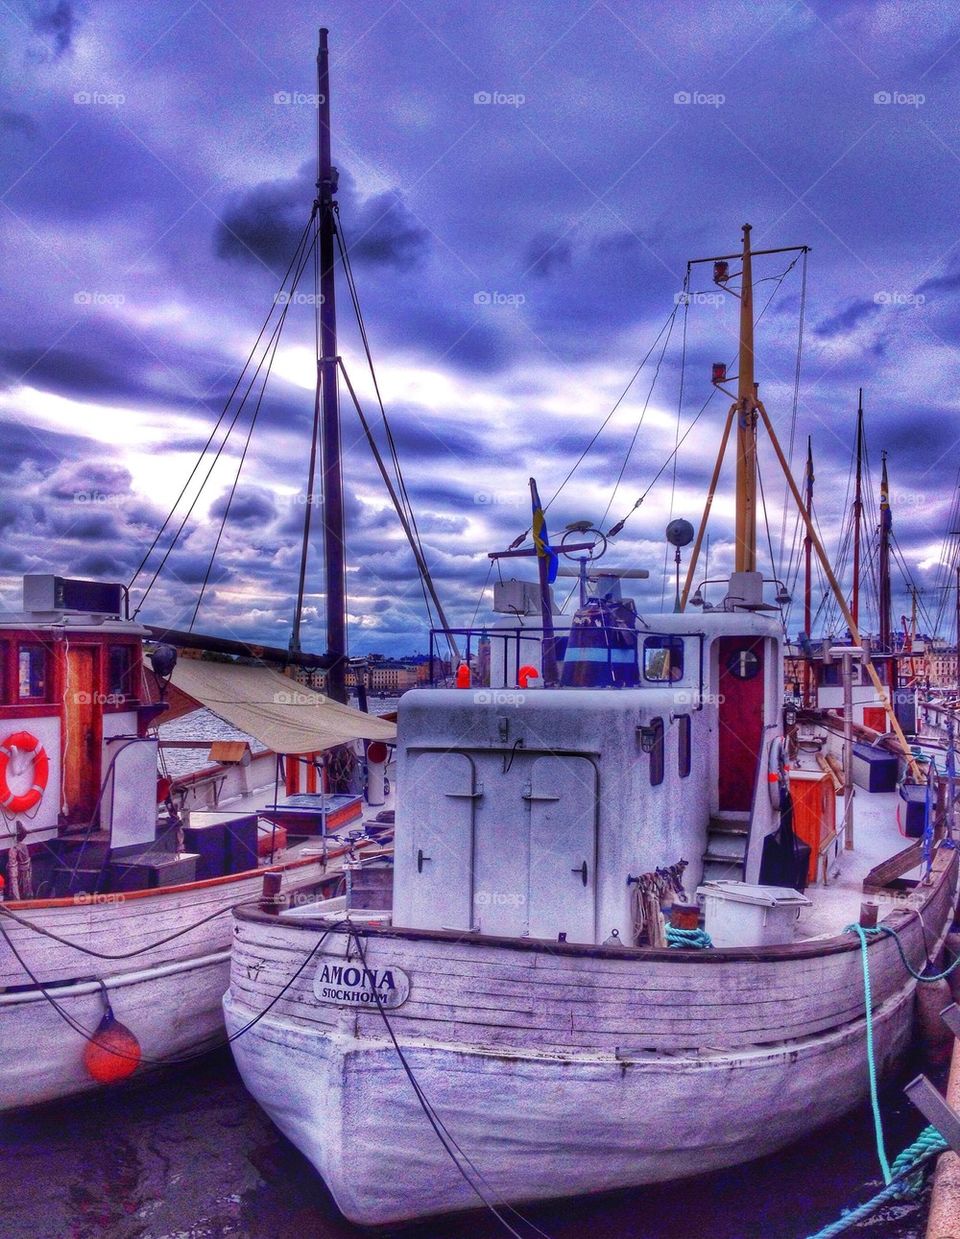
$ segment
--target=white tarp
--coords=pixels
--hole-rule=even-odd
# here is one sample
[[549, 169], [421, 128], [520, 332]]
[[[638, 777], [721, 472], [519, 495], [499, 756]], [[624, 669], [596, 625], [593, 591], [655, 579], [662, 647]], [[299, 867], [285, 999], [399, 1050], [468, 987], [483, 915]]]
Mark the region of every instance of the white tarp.
[[179, 690], [234, 726], [259, 740], [274, 752], [285, 754], [299, 754], [323, 750], [358, 739], [392, 741], [396, 736], [395, 724], [337, 702], [294, 680], [268, 668], [185, 658], [181, 657], [172, 675], [172, 683]]

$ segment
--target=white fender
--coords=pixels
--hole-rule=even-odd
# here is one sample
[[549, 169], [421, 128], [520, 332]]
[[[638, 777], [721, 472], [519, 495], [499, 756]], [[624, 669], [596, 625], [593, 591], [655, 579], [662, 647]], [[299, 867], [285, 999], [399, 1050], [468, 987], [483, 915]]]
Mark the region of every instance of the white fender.
[[366, 783], [366, 798], [369, 805], [374, 806], [384, 805], [386, 798], [386, 770], [388, 755], [387, 745], [381, 741], [374, 740], [368, 743], [366, 753], [367, 778]]
[[783, 792], [787, 787], [787, 777], [786, 748], [784, 736], [777, 736], [771, 740], [768, 753], [768, 770], [767, 777], [770, 802], [773, 809], [778, 810], [783, 806]]

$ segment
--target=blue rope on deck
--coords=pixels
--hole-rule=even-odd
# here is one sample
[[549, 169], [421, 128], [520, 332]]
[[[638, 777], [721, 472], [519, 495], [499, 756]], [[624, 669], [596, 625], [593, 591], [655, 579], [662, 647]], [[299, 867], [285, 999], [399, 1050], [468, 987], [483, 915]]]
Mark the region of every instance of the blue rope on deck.
[[672, 948], [691, 949], [707, 949], [713, 947], [712, 940], [705, 930], [701, 929], [688, 930], [675, 927], [669, 924], [665, 928], [667, 945]]

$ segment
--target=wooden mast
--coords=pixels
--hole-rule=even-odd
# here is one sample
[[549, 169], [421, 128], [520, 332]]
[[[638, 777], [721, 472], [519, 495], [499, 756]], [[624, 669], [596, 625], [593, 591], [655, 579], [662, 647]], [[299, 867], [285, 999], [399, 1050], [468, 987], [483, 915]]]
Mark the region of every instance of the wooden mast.
[[[804, 631], [809, 642], [812, 638], [812, 543], [810, 533], [812, 526], [813, 494], [815, 477], [812, 450], [812, 437], [808, 435], [808, 448], [806, 468], [805, 489], [806, 527], [804, 541], [805, 574], [804, 579]], [[814, 702], [814, 668], [812, 658], [808, 657], [805, 663], [805, 704], [809, 705]]]
[[889, 500], [889, 491], [885, 450], [882, 454], [882, 468], [880, 492], [879, 583], [879, 644], [884, 653], [892, 653], [891, 592], [890, 569], [890, 535], [892, 524], [892, 517]]
[[750, 244], [751, 225], [745, 224], [743, 228], [743, 246], [740, 303], [740, 331], [737, 409], [736, 506], [736, 524], [735, 571], [740, 572], [756, 572], [756, 388], [754, 378], [754, 337], [752, 263]]
[[855, 496], [853, 506], [853, 574], [851, 604], [851, 611], [855, 624], [859, 624], [859, 597], [860, 583], [861, 531], [863, 504], [862, 499], [863, 420], [863, 393], [860, 387], [858, 402], [856, 449], [856, 465]]

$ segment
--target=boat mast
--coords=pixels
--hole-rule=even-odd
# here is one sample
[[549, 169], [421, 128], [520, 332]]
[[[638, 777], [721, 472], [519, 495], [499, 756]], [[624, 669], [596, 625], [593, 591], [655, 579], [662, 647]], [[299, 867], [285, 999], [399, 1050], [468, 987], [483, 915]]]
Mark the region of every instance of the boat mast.
[[860, 562], [861, 554], [861, 527], [863, 506], [862, 497], [863, 424], [862, 388], [859, 388], [856, 446], [856, 468], [855, 495], [853, 507], [853, 576], [851, 606], [851, 612], [855, 624], [859, 625]]
[[[805, 484], [805, 507], [807, 518], [807, 529], [804, 540], [805, 575], [804, 580], [804, 631], [808, 640], [812, 640], [812, 543], [809, 530], [812, 525], [813, 493], [815, 478], [812, 451], [812, 437], [808, 435], [808, 447]], [[812, 658], [806, 659], [805, 691], [805, 705], [814, 701], [814, 668]]]
[[750, 244], [751, 225], [745, 224], [743, 228], [743, 245], [740, 302], [740, 335], [738, 377], [736, 487], [736, 526], [735, 571], [740, 572], [756, 572], [756, 386], [754, 380], [754, 337], [752, 263]]
[[334, 262], [338, 173], [331, 161], [328, 40], [328, 29], [320, 29], [317, 62], [318, 94], [318, 163], [316, 212], [318, 224], [318, 289], [320, 293], [316, 399], [297, 603], [290, 648], [293, 653], [300, 650], [300, 634], [313, 499], [317, 444], [319, 439], [321, 463], [322, 515], [324, 531], [327, 647], [327, 694], [337, 701], [346, 702], [346, 661], [345, 541], [338, 390]]
[[882, 454], [882, 470], [880, 492], [879, 586], [879, 641], [882, 652], [890, 653], [892, 640], [891, 619], [890, 542], [892, 519], [889, 500], [889, 492], [886, 459], [886, 450]]

